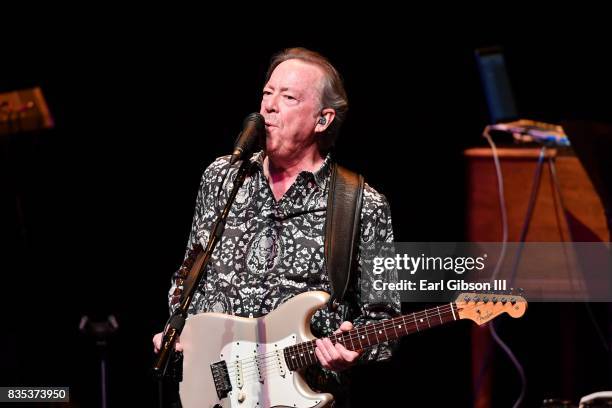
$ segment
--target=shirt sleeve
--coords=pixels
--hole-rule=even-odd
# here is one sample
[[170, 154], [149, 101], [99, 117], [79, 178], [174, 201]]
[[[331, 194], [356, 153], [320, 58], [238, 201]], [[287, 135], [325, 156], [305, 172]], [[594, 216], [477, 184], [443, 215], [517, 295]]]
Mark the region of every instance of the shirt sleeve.
[[[380, 291], [375, 291], [372, 287], [374, 279], [383, 279], [387, 281], [397, 281], [396, 270], [382, 277], [373, 275], [371, 265], [374, 254], [382, 243], [393, 243], [393, 232], [390, 208], [386, 199], [383, 195], [378, 193], [366, 184], [361, 214], [361, 232], [358, 256], [358, 270], [357, 277], [349, 287], [345, 296], [345, 301], [338, 307], [339, 321], [334, 318], [335, 314], [328, 310], [320, 311], [319, 319], [330, 321], [330, 326], [327, 331], [318, 334], [329, 336], [342, 320], [352, 321], [355, 327], [374, 323], [397, 316], [400, 312], [400, 301], [398, 292]], [[332, 393], [337, 397], [342, 396], [350, 380], [350, 376], [340, 373], [325, 369], [318, 365], [308, 367], [305, 373], [308, 383], [323, 391]], [[359, 364], [390, 359], [398, 341], [390, 341], [379, 344], [364, 351], [358, 360]]]
[[[220, 190], [227, 178], [229, 167], [228, 157], [220, 157], [205, 169], [201, 178], [196, 200], [194, 213], [186, 250], [183, 263], [179, 269], [173, 273], [171, 280], [171, 287], [168, 294], [168, 298], [170, 313], [173, 313], [180, 301], [184, 287], [184, 283], [191, 268], [194, 256], [199, 246], [205, 246], [208, 240], [211, 226], [219, 209], [219, 196]], [[189, 314], [193, 314], [190, 309]]]
[[[358, 258], [358, 272], [355, 303], [359, 306], [355, 312], [356, 316], [353, 320], [354, 326], [362, 326], [399, 316], [401, 309], [401, 305], [398, 292], [377, 290], [374, 289], [374, 281], [379, 279], [385, 282], [397, 282], [397, 270], [386, 271], [381, 275], [374, 275], [372, 264], [374, 255], [379, 253], [381, 245], [393, 243], [393, 231], [390, 207], [384, 195], [378, 193], [366, 185], [364, 193], [364, 202], [361, 217], [361, 237]], [[359, 362], [381, 361], [389, 360], [398, 341], [390, 341], [381, 343], [364, 351]]]

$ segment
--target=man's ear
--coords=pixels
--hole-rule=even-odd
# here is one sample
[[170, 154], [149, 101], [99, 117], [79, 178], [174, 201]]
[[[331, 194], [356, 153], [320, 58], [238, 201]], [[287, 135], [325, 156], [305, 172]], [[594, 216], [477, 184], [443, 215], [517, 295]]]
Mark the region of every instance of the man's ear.
[[318, 116], [316, 120], [317, 120], [316, 125], [314, 129], [315, 133], [321, 133], [325, 131], [330, 125], [334, 119], [336, 114], [334, 109], [330, 108], [322, 109], [320, 116]]

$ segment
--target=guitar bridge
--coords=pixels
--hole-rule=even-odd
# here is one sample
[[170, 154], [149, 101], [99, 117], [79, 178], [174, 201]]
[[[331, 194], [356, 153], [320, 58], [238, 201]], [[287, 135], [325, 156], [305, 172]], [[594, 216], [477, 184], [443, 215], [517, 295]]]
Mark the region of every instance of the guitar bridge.
[[227, 368], [226, 362], [222, 360], [222, 361], [217, 362], [210, 365], [217, 394], [219, 399], [225, 398], [232, 389], [229, 374]]

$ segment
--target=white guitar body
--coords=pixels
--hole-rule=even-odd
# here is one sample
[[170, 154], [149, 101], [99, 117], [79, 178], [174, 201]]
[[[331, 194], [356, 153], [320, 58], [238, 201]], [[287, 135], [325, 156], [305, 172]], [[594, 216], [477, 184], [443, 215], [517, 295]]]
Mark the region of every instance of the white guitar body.
[[[332, 395], [317, 393], [311, 390], [299, 373], [290, 371], [286, 364], [282, 348], [298, 343], [315, 339], [310, 330], [310, 322], [312, 314], [327, 303], [329, 296], [326, 292], [301, 293], [264, 317], [251, 319], [216, 313], [199, 314], [188, 318], [181, 336], [181, 342], [184, 348], [183, 380], [180, 384], [180, 398], [184, 408], [204, 408], [223, 407], [227, 408], [310, 407], [326, 407], [333, 399]], [[228, 374], [224, 377], [231, 383], [231, 390], [225, 395], [218, 395], [218, 383], [223, 372]], [[255, 355], [266, 355], [265, 363], [256, 361]], [[213, 377], [213, 370], [219, 375]]]
[[[214, 313], [198, 314], [187, 319], [181, 338], [184, 349], [183, 380], [180, 385], [180, 395], [183, 408], [269, 408], [273, 407], [320, 408], [330, 405], [333, 400], [332, 395], [313, 392], [301, 376], [299, 368], [316, 363], [314, 337], [310, 331], [310, 322], [313, 313], [328, 302], [329, 296], [326, 292], [307, 292], [296, 296], [266, 316], [256, 319], [249, 319]], [[455, 301], [448, 304], [358, 327], [340, 334], [329, 335], [329, 340], [336, 344], [340, 343], [351, 350], [358, 350], [461, 319], [468, 319], [481, 325], [504, 313], [516, 318], [521, 317], [525, 312], [527, 304], [523, 297], [509, 294], [483, 293], [461, 293]]]

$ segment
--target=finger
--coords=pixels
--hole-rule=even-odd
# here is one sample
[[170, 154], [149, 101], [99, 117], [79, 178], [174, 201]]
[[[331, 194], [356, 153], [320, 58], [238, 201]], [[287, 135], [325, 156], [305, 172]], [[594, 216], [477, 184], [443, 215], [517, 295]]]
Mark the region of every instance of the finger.
[[327, 360], [323, 355], [320, 348], [316, 347], [318, 348], [315, 348], [315, 353], [321, 364], [321, 366], [327, 369], [331, 369], [331, 368]]
[[331, 358], [325, 344], [323, 340], [317, 338], [316, 342], [317, 348], [320, 352], [328, 364], [330, 363]]
[[154, 349], [154, 353], [158, 353], [160, 349], [161, 345], [161, 337], [159, 333], [155, 335], [154, 334], [153, 341], [152, 339]]
[[335, 347], [338, 352], [342, 358], [342, 359], [348, 363], [352, 363], [359, 357], [359, 353], [346, 349], [343, 345], [339, 344], [336, 344]]
[[177, 340], [175, 344], [175, 350], [179, 352], [181, 352], [185, 349], [183, 349], [183, 345], [180, 342], [180, 340]]
[[334, 333], [336, 334], [351, 330], [353, 329], [353, 326], [351, 322], [345, 321], [340, 326]]
[[333, 366], [337, 360], [341, 359], [340, 355], [329, 338], [324, 338], [323, 341], [325, 348], [328, 353], [330, 357], [330, 364]]
[[353, 329], [353, 325], [351, 322], [347, 321], [346, 321], [341, 324], [340, 329], [342, 331], [348, 331]]

